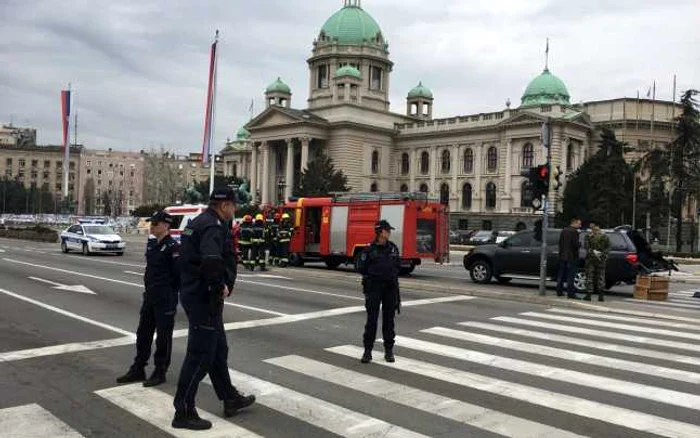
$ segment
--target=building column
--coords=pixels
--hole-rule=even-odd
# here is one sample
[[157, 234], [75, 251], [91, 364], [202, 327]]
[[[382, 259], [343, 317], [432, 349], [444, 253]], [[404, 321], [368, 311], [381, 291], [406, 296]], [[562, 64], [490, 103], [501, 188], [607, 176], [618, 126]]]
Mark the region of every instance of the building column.
[[507, 138], [506, 143], [505, 175], [505, 183], [503, 200], [502, 211], [509, 213], [511, 208], [512, 192], [512, 140]]
[[259, 200], [257, 199], [258, 181], [258, 151], [257, 144], [253, 142], [252, 144], [251, 165], [249, 177], [250, 177], [250, 183], [251, 203], [255, 203]]
[[482, 201], [483, 197], [482, 196], [482, 175], [484, 166], [483, 153], [484, 143], [481, 143], [476, 146], [475, 161], [475, 185], [472, 189], [472, 211], [477, 212], [481, 212], [483, 208]]
[[269, 189], [269, 181], [270, 177], [269, 166], [269, 146], [268, 142], [263, 142], [261, 146], [263, 156], [262, 173], [262, 191], [261, 200], [262, 204], [270, 204]]
[[410, 151], [409, 179], [410, 177], [409, 186], [409, 192], [417, 191], [415, 183], [416, 169], [418, 165], [417, 160], [417, 152], [415, 148]]
[[293, 170], [294, 158], [294, 148], [293, 139], [287, 139], [286, 142], [287, 148], [286, 165], [285, 184], [286, 182], [285, 191], [285, 203], [292, 195], [292, 191], [294, 184], [294, 174]]
[[[458, 184], [457, 179], [459, 163], [459, 144], [454, 144], [452, 150], [452, 176], [451, 191], [454, 196], [452, 197], [459, 200], [459, 191], [457, 185]], [[457, 211], [457, 208], [450, 209], [453, 211]], [[457, 207], [458, 202], [454, 205]]]
[[310, 138], [304, 136], [301, 140], [301, 172], [303, 172], [307, 169], [308, 165], [309, 150]]
[[437, 192], [439, 195], [439, 189], [435, 188], [436, 180], [436, 174], [438, 169], [438, 165], [436, 157], [437, 155], [437, 147], [431, 147], [430, 152], [430, 169], [429, 167], [430, 175], [430, 188], [429, 192], [434, 196]]

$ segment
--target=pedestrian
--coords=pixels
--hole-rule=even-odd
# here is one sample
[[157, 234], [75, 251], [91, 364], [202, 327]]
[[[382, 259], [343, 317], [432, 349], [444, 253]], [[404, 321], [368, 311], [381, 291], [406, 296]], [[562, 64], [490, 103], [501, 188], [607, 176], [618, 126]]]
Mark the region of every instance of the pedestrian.
[[591, 221], [590, 226], [590, 233], [587, 234], [585, 239], [586, 255], [585, 263], [586, 277], [586, 293], [584, 300], [591, 301], [591, 294], [598, 293], [598, 301], [604, 301], [604, 295], [606, 279], [605, 274], [607, 261], [610, 250], [610, 243], [609, 239], [601, 230], [597, 223]]
[[218, 398], [223, 401], [225, 418], [231, 416], [240, 409], [250, 406], [256, 400], [253, 395], [243, 395], [231, 384], [227, 361], [228, 352], [227, 339], [223, 324], [224, 299], [230, 295], [235, 285], [237, 264], [230, 236], [230, 222], [233, 218], [237, 199], [236, 193], [232, 189], [224, 188], [212, 191], [208, 208], [188, 224], [182, 234], [181, 267], [181, 301], [187, 315], [189, 324], [187, 351], [182, 367], [174, 401], [175, 415], [171, 425], [175, 428], [202, 430], [211, 428], [211, 422], [200, 418], [195, 408], [195, 399], [201, 380], [208, 374]]
[[559, 260], [556, 290], [558, 296], [564, 296], [563, 284], [565, 280], [567, 285], [567, 297], [573, 299], [577, 299], [574, 283], [575, 274], [579, 266], [579, 251], [580, 247], [579, 232], [581, 225], [581, 220], [576, 217], [571, 219], [570, 225], [562, 230], [559, 238], [558, 251]]
[[264, 218], [263, 214], [256, 214], [255, 221], [253, 226], [252, 253], [253, 268], [250, 270], [254, 270], [257, 265], [261, 271], [266, 271], [266, 266], [265, 262], [266, 258], [266, 234]]
[[254, 266], [251, 253], [252, 251], [253, 229], [252, 216], [248, 215], [244, 215], [240, 229], [239, 249], [240, 247], [242, 262], [245, 268], [252, 270]]
[[365, 306], [367, 313], [367, 318], [363, 335], [364, 353], [361, 359], [361, 363], [369, 363], [372, 359], [371, 353], [375, 342], [380, 306], [382, 310], [382, 332], [384, 344], [385, 360], [390, 363], [395, 361], [393, 350], [395, 339], [395, 327], [394, 320], [396, 311], [400, 312], [400, 295], [398, 279], [398, 275], [400, 264], [400, 254], [397, 246], [389, 240], [393, 227], [385, 220], [380, 220], [374, 225], [375, 237], [374, 241], [367, 245], [360, 255], [358, 270], [363, 276], [362, 284], [365, 297]]
[[[145, 257], [146, 262], [143, 299], [137, 331], [136, 348], [136, 355], [133, 363], [126, 374], [117, 378], [117, 383], [128, 383], [144, 381], [143, 386], [150, 387], [166, 382], [166, 373], [171, 361], [173, 328], [178, 300], [179, 278], [179, 267], [177, 262], [180, 255], [180, 246], [169, 234], [170, 227], [174, 221], [174, 217], [164, 211], [158, 211], [150, 219], [150, 232], [154, 237], [148, 240]], [[150, 357], [154, 333], [157, 334], [155, 351], [153, 358], [155, 367], [150, 377], [145, 380], [145, 368]]]
[[293, 231], [293, 228], [291, 224], [290, 215], [287, 213], [282, 213], [279, 229], [279, 263], [280, 267], [286, 267], [289, 263], [289, 253], [290, 243]]

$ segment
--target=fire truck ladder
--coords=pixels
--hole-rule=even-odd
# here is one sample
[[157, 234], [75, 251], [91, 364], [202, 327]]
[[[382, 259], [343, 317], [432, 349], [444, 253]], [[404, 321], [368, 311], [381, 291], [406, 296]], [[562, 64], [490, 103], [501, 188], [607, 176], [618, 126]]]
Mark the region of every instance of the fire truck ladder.
[[431, 197], [426, 193], [422, 192], [330, 192], [332, 202], [380, 202], [386, 200], [402, 200], [407, 201], [411, 200], [418, 201], [437, 201], [437, 198]]

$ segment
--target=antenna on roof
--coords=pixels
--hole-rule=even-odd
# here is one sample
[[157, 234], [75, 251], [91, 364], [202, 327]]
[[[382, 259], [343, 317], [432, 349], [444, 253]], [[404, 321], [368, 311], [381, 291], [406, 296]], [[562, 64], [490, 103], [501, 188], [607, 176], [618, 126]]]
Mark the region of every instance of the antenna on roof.
[[546, 41], [545, 60], [545, 70], [548, 70], [548, 66], [549, 48], [549, 38], [547, 38]]

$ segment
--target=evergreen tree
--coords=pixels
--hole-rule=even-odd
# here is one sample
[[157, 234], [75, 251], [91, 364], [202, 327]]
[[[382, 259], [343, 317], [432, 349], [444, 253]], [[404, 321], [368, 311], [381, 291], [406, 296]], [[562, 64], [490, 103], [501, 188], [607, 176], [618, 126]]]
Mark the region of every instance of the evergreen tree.
[[347, 178], [341, 170], [336, 171], [333, 164], [332, 159], [322, 152], [319, 152], [313, 160], [309, 164], [306, 170], [301, 175], [299, 183], [293, 192], [297, 196], [325, 196], [332, 192], [340, 192], [349, 191], [350, 189], [347, 185]]

